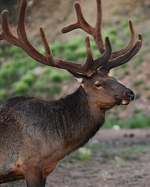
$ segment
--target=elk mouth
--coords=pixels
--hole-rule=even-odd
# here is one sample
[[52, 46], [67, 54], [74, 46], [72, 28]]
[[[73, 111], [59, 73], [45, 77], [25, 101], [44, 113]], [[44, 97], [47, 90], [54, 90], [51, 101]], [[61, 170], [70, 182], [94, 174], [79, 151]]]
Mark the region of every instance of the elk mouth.
[[129, 104], [131, 100], [127, 99], [129, 100], [125, 99], [120, 99], [116, 97], [116, 104], [119, 105], [128, 105]]
[[130, 100], [120, 99], [116, 97], [116, 102], [114, 104], [107, 106], [106, 106], [101, 109], [108, 110], [112, 109], [120, 105], [128, 105], [130, 102]]
[[130, 102], [130, 100], [122, 100], [121, 106], [122, 105], [128, 105]]

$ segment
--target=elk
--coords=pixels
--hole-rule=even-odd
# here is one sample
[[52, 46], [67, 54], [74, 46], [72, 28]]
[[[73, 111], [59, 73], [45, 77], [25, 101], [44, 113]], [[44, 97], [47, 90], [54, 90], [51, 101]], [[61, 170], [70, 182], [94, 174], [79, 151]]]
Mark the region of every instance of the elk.
[[84, 65], [64, 60], [54, 59], [46, 38], [43, 28], [40, 27], [41, 36], [46, 53], [46, 55], [40, 54], [28, 41], [25, 29], [25, 19], [28, 0], [23, 0], [21, 5], [17, 27], [17, 37], [10, 32], [8, 20], [8, 11], [4, 10], [1, 15], [2, 30], [0, 34], [0, 40], [4, 39], [10, 43], [21, 48], [31, 57], [37, 61], [45, 65], [65, 69], [73, 75], [80, 84], [80, 87], [73, 93], [61, 99], [53, 101], [49, 101], [29, 96], [20, 96], [8, 99], [0, 104], [0, 183], [8, 182], [21, 179], [25, 179], [28, 187], [44, 187], [46, 183], [46, 177], [53, 171], [59, 160], [60, 160], [86, 143], [91, 139], [104, 123], [105, 119], [105, 112], [120, 105], [127, 105], [134, 99], [134, 95], [133, 91], [121, 84], [114, 78], [109, 76], [109, 71], [113, 68], [121, 65], [129, 61], [140, 49], [142, 45], [142, 35], [138, 33], [138, 41], [135, 43], [135, 33], [131, 20], [129, 20], [129, 26], [131, 34], [130, 40], [127, 46], [121, 50], [112, 52], [111, 45], [107, 36], [105, 39], [105, 46], [102, 37], [101, 31], [102, 19], [102, 11], [101, 0], [96, 0], [97, 4], [97, 18], [95, 27], [90, 26], [83, 16], [79, 2], [74, 3], [77, 15], [77, 22], [62, 28], [62, 33], [66, 33], [78, 28], [83, 30], [93, 36], [101, 56], [94, 60], [92, 54], [89, 37], [86, 37], [86, 42], [87, 55]]

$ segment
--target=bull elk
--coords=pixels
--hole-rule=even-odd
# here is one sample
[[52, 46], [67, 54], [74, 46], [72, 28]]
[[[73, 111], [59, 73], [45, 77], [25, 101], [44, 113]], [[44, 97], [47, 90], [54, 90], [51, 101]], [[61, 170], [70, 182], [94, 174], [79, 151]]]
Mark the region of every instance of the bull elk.
[[54, 169], [58, 161], [85, 144], [91, 138], [92, 138], [99, 129], [104, 124], [105, 118], [105, 112], [120, 105], [128, 105], [134, 98], [134, 92], [122, 85], [114, 78], [109, 76], [109, 71], [113, 68], [121, 65], [127, 62], [140, 50], [142, 43], [142, 35], [138, 34], [138, 40], [135, 44], [135, 34], [131, 20], [129, 22], [131, 38], [127, 46], [121, 50], [112, 52], [111, 45], [107, 36], [105, 39], [105, 46], [102, 37], [101, 33], [102, 17], [102, 13], [101, 0], [96, 0], [97, 4], [97, 18], [95, 27], [90, 26], [83, 16], [80, 5], [77, 1], [74, 5], [77, 15], [77, 22], [62, 28], [62, 33], [66, 33], [78, 28], [80, 28], [89, 34], [93, 36], [101, 56], [94, 60], [92, 54], [89, 37], [86, 37], [86, 43], [87, 55], [84, 65], [62, 60], [54, 59], [42, 27], [40, 29], [41, 36], [46, 53], [46, 55], [40, 54], [30, 43], [27, 38], [25, 28], [25, 20], [27, 5], [27, 0], [23, 0], [21, 6], [18, 20], [17, 31], [18, 37], [14, 36], [10, 31], [8, 24], [8, 11], [4, 10], [1, 15], [2, 29], [0, 36], [0, 40], [4, 39], [10, 43], [21, 48], [31, 57], [42, 64], [68, 70], [80, 84], [80, 87], [72, 94], [58, 100], [53, 101], [49, 101], [29, 96], [20, 96], [9, 99], [0, 104], [0, 183], [8, 182], [21, 179], [25, 179], [28, 187], [44, 187], [46, 183], [46, 178]]

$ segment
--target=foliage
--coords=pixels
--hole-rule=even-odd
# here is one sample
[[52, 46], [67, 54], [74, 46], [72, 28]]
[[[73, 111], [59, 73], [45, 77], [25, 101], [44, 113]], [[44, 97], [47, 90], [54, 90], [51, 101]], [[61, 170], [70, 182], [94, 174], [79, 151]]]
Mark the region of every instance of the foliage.
[[105, 180], [109, 180], [114, 179], [113, 173], [107, 171], [103, 171], [102, 174], [103, 179]]
[[117, 33], [117, 28], [115, 27], [110, 27], [108, 30], [108, 35], [116, 35]]
[[137, 92], [135, 96], [135, 99], [139, 99], [141, 97], [141, 93], [139, 92]]
[[3, 100], [4, 100], [8, 99], [8, 95], [6, 90], [5, 89], [1, 89], [0, 92], [0, 99]]
[[126, 162], [121, 158], [116, 156], [115, 159], [117, 163], [118, 166], [121, 167], [125, 167], [126, 166]]
[[142, 84], [144, 82], [142, 80], [138, 80], [134, 82], [134, 86], [138, 86]]
[[90, 149], [85, 148], [87, 147], [83, 147], [78, 150], [80, 154], [79, 158], [80, 158], [81, 161], [89, 161], [91, 157], [91, 153]]
[[22, 94], [26, 94], [27, 90], [28, 92], [29, 87], [27, 83], [21, 81], [17, 81], [19, 82], [16, 82], [12, 85], [14, 89], [13, 93], [15, 97], [16, 96]]
[[128, 26], [128, 21], [129, 20], [125, 19], [121, 21], [123, 22], [121, 23], [123, 28], [129, 27]]
[[150, 126], [150, 118], [146, 118], [146, 117], [139, 113], [136, 113], [134, 117], [134, 119], [128, 119], [122, 123], [123, 122], [121, 122], [117, 119], [113, 120], [107, 119], [105, 123], [103, 128], [111, 128], [115, 125], [117, 125], [121, 127], [122, 128], [126, 127], [127, 128], [149, 128]]

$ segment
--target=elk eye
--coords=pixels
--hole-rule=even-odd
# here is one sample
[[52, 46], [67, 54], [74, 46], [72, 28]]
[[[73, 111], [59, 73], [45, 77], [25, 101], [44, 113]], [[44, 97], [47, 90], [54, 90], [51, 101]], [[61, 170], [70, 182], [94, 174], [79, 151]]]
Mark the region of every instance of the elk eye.
[[95, 84], [95, 86], [99, 88], [100, 87], [101, 87], [103, 86], [99, 83]]

